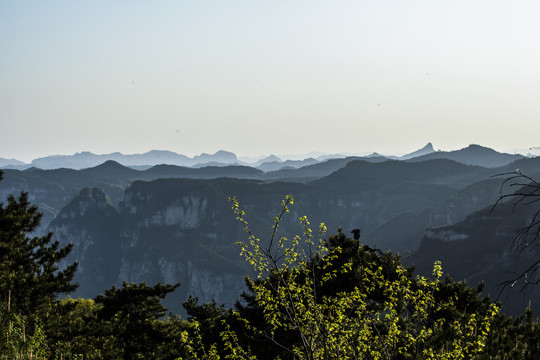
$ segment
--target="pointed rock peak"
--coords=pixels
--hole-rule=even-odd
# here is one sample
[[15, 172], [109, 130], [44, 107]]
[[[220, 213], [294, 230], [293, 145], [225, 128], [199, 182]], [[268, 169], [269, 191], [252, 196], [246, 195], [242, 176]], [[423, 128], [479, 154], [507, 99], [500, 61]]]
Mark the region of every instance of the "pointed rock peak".
[[91, 215], [102, 216], [113, 216], [118, 214], [109, 197], [101, 188], [95, 187], [86, 187], [81, 190], [79, 194], [70, 201], [69, 204], [62, 208], [57, 217], [57, 219], [72, 219], [81, 216]]
[[431, 142], [428, 142], [424, 147], [409, 154], [407, 154], [401, 157], [401, 159], [409, 159], [420, 156], [432, 153], [435, 151]]
[[85, 213], [89, 206], [100, 208], [104, 208], [113, 207], [112, 203], [109, 197], [102, 188], [94, 187], [87, 187], [82, 189], [78, 196], [73, 199], [72, 202], [78, 203], [80, 208], [82, 203], [86, 204], [85, 209], [86, 207]]

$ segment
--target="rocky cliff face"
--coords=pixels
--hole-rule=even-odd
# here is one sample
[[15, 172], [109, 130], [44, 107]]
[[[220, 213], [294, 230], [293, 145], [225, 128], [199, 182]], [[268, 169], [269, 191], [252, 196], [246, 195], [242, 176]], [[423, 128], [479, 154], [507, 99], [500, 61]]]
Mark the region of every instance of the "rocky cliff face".
[[107, 195], [99, 188], [89, 188], [81, 189], [80, 194], [73, 199], [68, 205], [64, 207], [50, 225], [49, 229], [62, 244], [73, 243], [73, 249], [70, 255], [64, 260], [64, 264], [72, 263], [76, 260], [79, 264], [75, 279], [81, 286], [76, 294], [85, 297], [92, 297], [116, 283], [116, 275], [119, 269], [118, 259], [121, 257], [118, 227], [120, 217], [118, 212], [113, 206]]
[[[143, 182], [135, 183], [126, 191], [124, 199], [116, 210], [104, 192], [98, 188], [85, 188], [60, 212], [49, 228], [63, 245], [73, 242], [74, 248], [65, 264], [79, 261], [79, 268], [75, 280], [81, 284], [74, 296], [94, 297], [113, 285], [119, 286], [122, 282], [171, 283], [181, 283], [181, 287], [168, 300], [166, 305], [173, 311], [179, 311], [182, 303], [190, 295], [199, 297], [201, 301], [217, 301], [232, 306], [244, 289], [243, 278], [248, 270], [239, 256], [238, 250], [232, 243], [238, 236], [239, 229], [223, 195], [206, 189], [197, 189], [199, 182], [186, 180], [180, 181], [182, 186], [171, 186], [171, 180], [164, 180], [154, 184]], [[225, 218], [221, 215], [226, 211], [230, 216]]]
[[120, 235], [122, 258], [117, 281], [182, 283], [180, 287], [169, 301], [177, 303], [173, 307], [179, 308], [179, 304], [190, 295], [199, 297], [200, 301], [216, 301], [232, 306], [244, 289], [243, 278], [248, 270], [233, 243], [238, 237], [239, 229], [227, 205], [226, 197], [213, 181], [198, 181], [186, 179], [164, 179], [151, 182], [135, 182], [125, 193], [124, 199], [118, 207], [122, 220]]
[[[160, 179], [152, 181], [135, 181], [126, 189], [116, 211], [103, 191], [97, 188], [84, 188], [58, 215], [49, 228], [64, 243], [73, 242], [75, 246], [69, 261], [79, 260], [80, 270], [76, 280], [80, 282], [81, 288], [75, 295], [93, 297], [114, 284], [119, 285], [124, 281], [154, 283], [158, 282], [181, 283], [180, 288], [169, 298], [169, 307], [174, 311], [180, 308], [180, 303], [190, 295], [198, 296], [204, 301], [215, 300], [230, 306], [236, 301], [244, 288], [243, 277], [250, 269], [239, 255], [239, 248], [233, 243], [247, 237], [235, 220], [227, 200], [228, 196], [236, 196], [247, 213], [251, 229], [264, 240], [271, 232], [273, 217], [277, 215], [281, 199], [287, 194], [292, 194], [296, 201], [293, 211], [281, 224], [282, 235], [290, 237], [302, 232], [298, 225], [298, 217], [308, 215], [313, 224], [326, 223], [331, 232], [341, 225], [345, 230], [355, 228], [369, 229], [408, 209], [418, 210], [445, 197], [453, 189], [439, 185], [405, 184], [395, 181], [387, 183], [373, 181], [372, 188], [358, 185], [366, 175], [364, 171], [336, 177], [337, 185], [321, 187], [316, 184], [280, 183], [265, 183], [251, 180], [223, 179], [208, 180], [182, 179]], [[351, 181], [351, 177], [359, 179], [344, 187], [337, 180]], [[397, 190], [405, 188], [410, 190], [404, 196]], [[422, 196], [414, 196], [420, 188]]]
[[[465, 219], [467, 215], [491, 205], [495, 203], [500, 194], [501, 179], [490, 179], [475, 183], [457, 192], [441, 203], [427, 207], [418, 212], [410, 211], [404, 211], [371, 231], [366, 233], [364, 239], [369, 244], [375, 244], [383, 250], [390, 249], [394, 252], [406, 253], [418, 248], [420, 241], [425, 234], [426, 228], [438, 228], [442, 226], [452, 225]], [[431, 231], [434, 236], [440, 236]]]
[[[392, 239], [392, 250], [400, 243], [405, 252], [415, 248], [425, 227], [444, 225], [465, 218], [465, 214], [483, 207], [497, 193], [498, 187], [480, 183], [480, 189], [470, 187], [454, 194], [467, 179], [484, 178], [483, 170], [446, 161], [433, 161], [425, 164], [390, 162], [377, 165], [364, 162], [354, 163], [320, 181], [305, 184], [221, 178], [212, 180], [180, 178], [133, 182], [123, 193], [116, 210], [102, 190], [95, 188], [86, 188], [61, 210], [49, 229], [64, 243], [74, 242], [75, 246], [70, 261], [79, 260], [80, 269], [77, 279], [82, 285], [76, 296], [94, 297], [114, 284], [119, 285], [123, 282], [180, 283], [178, 290], [168, 298], [167, 306], [173, 311], [179, 311], [183, 300], [189, 295], [199, 296], [204, 302], [212, 299], [230, 306], [236, 301], [244, 288], [243, 276], [251, 270], [239, 255], [239, 248], [233, 243], [246, 239], [227, 202], [228, 196], [235, 196], [246, 211], [251, 230], [264, 241], [271, 233], [273, 217], [278, 214], [280, 201], [288, 193], [296, 200], [291, 212], [280, 224], [281, 235], [289, 238], [302, 232], [297, 218], [307, 214], [314, 229], [321, 222], [325, 222], [331, 233], [340, 225], [347, 232], [354, 228], [362, 228], [363, 239], [370, 245], [380, 246], [380, 242], [371, 242], [370, 231], [385, 223], [396, 226], [388, 227], [379, 239]], [[434, 260], [443, 260], [443, 267], [448, 258], [440, 249], [469, 249], [468, 253], [455, 255], [455, 259], [465, 260], [469, 254], [476, 254], [472, 260], [450, 266], [450, 273], [464, 269], [483, 275], [483, 266], [499, 266], [477, 260], [494, 256], [500, 259], [507, 250], [495, 250], [494, 243], [486, 245], [481, 242], [517, 228], [514, 223], [502, 230], [498, 220], [491, 225], [482, 218], [472, 218], [477, 220], [466, 231], [460, 228], [433, 228], [423, 239], [417, 264], [419, 269], [424, 264], [429, 275]], [[480, 252], [487, 245], [491, 251]], [[492, 228], [499, 229], [497, 233], [491, 233]]]
[[431, 274], [434, 261], [441, 261], [445, 273], [450, 274], [454, 280], [465, 280], [469, 285], [476, 286], [480, 281], [486, 284], [485, 293], [502, 301], [504, 311], [515, 315], [520, 314], [531, 303], [537, 310], [540, 306], [540, 292], [537, 286], [529, 286], [526, 292], [521, 291], [524, 281], [535, 282], [539, 275], [531, 272], [527, 278], [515, 282], [514, 286], [503, 288], [500, 284], [527, 270], [540, 256], [539, 248], [532, 246], [521, 251], [513, 246], [518, 230], [528, 225], [537, 209], [533, 206], [521, 206], [513, 207], [511, 203], [494, 209], [490, 206], [471, 214], [456, 224], [427, 229], [422, 237], [419, 249], [403, 259], [406, 264], [413, 264], [419, 273], [426, 275]]

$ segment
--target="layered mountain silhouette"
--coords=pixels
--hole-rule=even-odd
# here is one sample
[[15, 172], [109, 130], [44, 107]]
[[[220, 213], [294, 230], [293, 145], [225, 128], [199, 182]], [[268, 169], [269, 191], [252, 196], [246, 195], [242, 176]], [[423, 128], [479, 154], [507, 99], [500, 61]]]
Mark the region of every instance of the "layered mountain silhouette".
[[[517, 270], [510, 261], [511, 249], [500, 250], [502, 245], [511, 243], [511, 229], [531, 216], [524, 211], [517, 217], [503, 210], [493, 221], [486, 209], [497, 200], [505, 177], [496, 175], [525, 173], [540, 178], [540, 158], [517, 158], [473, 146], [452, 153], [432, 152], [429, 143], [421, 156], [406, 160], [392, 160], [382, 157], [350, 157], [317, 161], [310, 165], [269, 171], [241, 165], [193, 167], [160, 165], [138, 170], [110, 160], [93, 167], [77, 170], [64, 168], [51, 170], [32, 168], [21, 170], [6, 169], [0, 185], [0, 198], [23, 190], [29, 192], [31, 201], [38, 205], [44, 216], [41, 232], [53, 231], [62, 243], [74, 242], [75, 247], [69, 261], [78, 260], [82, 269], [77, 279], [82, 286], [74, 296], [93, 296], [114, 284], [130, 281], [182, 283], [173, 300], [177, 305], [189, 295], [232, 305], [243, 289], [242, 278], [248, 270], [234, 243], [245, 236], [231, 211], [227, 198], [235, 195], [247, 213], [250, 226], [263, 239], [267, 239], [282, 198], [289, 193], [296, 199], [291, 213], [280, 226], [281, 235], [290, 238], [299, 233], [298, 216], [307, 215], [314, 227], [324, 221], [331, 233], [341, 226], [344, 230], [360, 228], [364, 244], [400, 253], [410, 263], [429, 275], [434, 260], [443, 260], [443, 269], [457, 279], [465, 279], [472, 283], [482, 280], [489, 282], [487, 289], [492, 294], [503, 274], [488, 269]], [[495, 159], [504, 165], [497, 167], [466, 164], [476, 162], [493, 165]], [[512, 299], [507, 308], [513, 311], [523, 304]], [[491, 242], [495, 250], [482, 251]], [[450, 160], [444, 156], [456, 157], [463, 161]], [[473, 262], [478, 258], [481, 269]], [[441, 158], [425, 158], [438, 154]]]
[[500, 153], [492, 149], [478, 145], [471, 145], [460, 150], [451, 151], [447, 152], [443, 151], [432, 152], [422, 155], [410, 158], [410, 161], [423, 161], [433, 159], [448, 159], [469, 165], [475, 165], [493, 168], [494, 167], [500, 167], [525, 157], [518, 154], [513, 155]]
[[[118, 152], [109, 154], [99, 155], [88, 152], [82, 152], [71, 155], [54, 155], [35, 159], [29, 165], [14, 159], [0, 159], [0, 168], [7, 168], [23, 170], [32, 167], [43, 169], [54, 169], [63, 168], [82, 169], [96, 166], [104, 162], [112, 160], [126, 166], [141, 170], [162, 164], [186, 167], [193, 167], [243, 165], [254, 167], [266, 172], [284, 169], [295, 169], [333, 159], [348, 158], [342, 154], [330, 155], [324, 155], [299, 159], [282, 160], [278, 156], [272, 155], [254, 162], [250, 163], [240, 161], [234, 153], [221, 150], [213, 154], [203, 153], [192, 158], [169, 151], [153, 150], [143, 154], [133, 154], [125, 155]], [[509, 163], [525, 156], [499, 153], [491, 149], [476, 145], [472, 145], [464, 149], [449, 152], [439, 151], [435, 152], [432, 143], [429, 144], [418, 150], [400, 157], [392, 156], [385, 156], [375, 153], [367, 156], [359, 157], [369, 161], [376, 162], [388, 159], [421, 161], [429, 159], [449, 159], [471, 165], [476, 165], [488, 167], [496, 167]]]
[[98, 155], [88, 152], [83, 152], [72, 155], [57, 155], [44, 157], [33, 160], [30, 165], [37, 168], [46, 169], [68, 168], [79, 169], [94, 167], [106, 161], [114, 161], [130, 167], [146, 166], [146, 167], [163, 164], [167, 164], [191, 167], [207, 163], [226, 164], [234, 164], [239, 163], [236, 155], [230, 152], [223, 151], [219, 151], [214, 154], [203, 154], [190, 158], [186, 156], [169, 151], [153, 150], [143, 154], [136, 154], [126, 155], [119, 153], [114, 153], [102, 155]]

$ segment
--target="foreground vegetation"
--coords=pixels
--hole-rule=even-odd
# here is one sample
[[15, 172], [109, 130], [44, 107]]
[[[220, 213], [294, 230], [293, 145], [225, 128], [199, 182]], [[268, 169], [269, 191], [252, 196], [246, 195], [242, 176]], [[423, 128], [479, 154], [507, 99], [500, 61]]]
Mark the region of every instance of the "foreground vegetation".
[[249, 228], [245, 214], [235, 199], [231, 199], [233, 210], [247, 235], [247, 240], [239, 243], [242, 254], [253, 267], [253, 277], [246, 279], [248, 290], [233, 310], [213, 303], [201, 304], [191, 297], [184, 305], [188, 315], [187, 320], [168, 313], [159, 301], [180, 286], [165, 284], [125, 284], [110, 289], [93, 299], [57, 299], [77, 287], [72, 282], [77, 266], [76, 262], [59, 272], [57, 264], [69, 254], [70, 247], [61, 248], [50, 236], [33, 237], [32, 232], [38, 226], [41, 216], [23, 192], [19, 197], [10, 196], [0, 208], [0, 359], [335, 359], [534, 359], [540, 349], [540, 326], [529, 309], [518, 319], [507, 317], [491, 299], [481, 296], [482, 287], [473, 288], [443, 276], [441, 264], [435, 262], [432, 278], [414, 275], [414, 269], [402, 267], [399, 257], [363, 245], [357, 235], [349, 237], [340, 230], [334, 235], [326, 236], [326, 227], [321, 223], [315, 236], [306, 217], [300, 218], [301, 234], [292, 238], [280, 237], [279, 224], [294, 202], [290, 196], [285, 199], [269, 239], [262, 242]]

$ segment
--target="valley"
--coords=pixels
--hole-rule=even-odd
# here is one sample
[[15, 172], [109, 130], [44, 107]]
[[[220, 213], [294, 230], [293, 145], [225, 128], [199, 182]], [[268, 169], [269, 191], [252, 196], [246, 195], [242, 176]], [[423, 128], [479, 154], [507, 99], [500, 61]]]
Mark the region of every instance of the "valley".
[[[540, 159], [498, 153], [475, 145], [458, 151], [438, 153], [428, 149], [397, 159], [378, 157], [348, 157], [309, 161], [303, 166], [293, 167], [290, 162], [279, 168], [276, 161], [253, 166], [215, 162], [216, 158], [208, 157], [209, 165], [192, 167], [165, 164], [134, 168], [109, 159], [97, 166], [80, 169], [4, 169], [4, 179], [0, 183], [0, 195], [4, 198], [9, 194], [27, 191], [32, 202], [37, 204], [44, 215], [40, 233], [52, 232], [62, 245], [74, 243], [73, 252], [63, 261], [66, 265], [78, 260], [79, 268], [74, 280], [81, 285], [72, 297], [94, 297], [110, 287], [124, 282], [169, 283], [182, 285], [166, 299], [166, 306], [173, 312], [181, 312], [181, 303], [191, 295], [205, 302], [213, 300], [232, 307], [245, 288], [243, 278], [250, 271], [234, 242], [246, 239], [231, 210], [228, 198], [235, 197], [246, 211], [251, 228], [264, 241], [271, 233], [273, 220], [285, 195], [291, 194], [295, 201], [292, 212], [280, 225], [281, 235], [290, 238], [302, 231], [297, 219], [306, 214], [315, 229], [320, 222], [327, 224], [329, 236], [341, 228], [348, 235], [352, 229], [361, 229], [361, 240], [364, 244], [401, 255], [405, 264], [414, 265], [421, 274], [429, 275], [434, 262], [441, 259], [444, 271], [457, 280], [465, 280], [472, 285], [485, 280], [486, 292], [496, 298], [499, 284], [507, 275], [523, 266], [524, 259], [512, 256], [511, 244], [517, 228], [521, 227], [532, 208], [515, 211], [489, 212], [500, 193], [503, 178], [494, 176], [519, 169], [533, 177], [540, 175]], [[507, 294], [506, 306], [511, 314], [521, 312], [530, 299], [536, 306], [536, 292], [523, 299], [516, 292]], [[222, 154], [221, 160], [235, 161], [236, 156]]]

